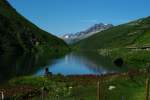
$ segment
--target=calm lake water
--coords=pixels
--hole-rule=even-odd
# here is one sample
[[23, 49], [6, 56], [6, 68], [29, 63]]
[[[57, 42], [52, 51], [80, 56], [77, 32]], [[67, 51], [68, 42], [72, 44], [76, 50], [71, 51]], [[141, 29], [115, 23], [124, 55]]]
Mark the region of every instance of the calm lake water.
[[114, 65], [112, 60], [110, 58], [101, 56], [96, 53], [92, 52], [73, 52], [62, 56], [48, 57], [45, 55], [31, 55], [15, 56], [3, 55], [5, 56], [0, 56], [0, 65], [1, 63], [0, 70], [0, 82], [5, 81], [3, 80], [8, 80], [14, 77], [30, 75], [44, 75], [44, 69], [48, 67], [50, 72], [54, 73], [52, 74], [56, 74], [60, 73], [64, 75], [72, 75], [81, 74], [79, 75], [88, 74], [104, 74], [117, 72], [124, 71], [125, 66], [121, 68]]
[[110, 58], [101, 56], [95, 53], [91, 52], [82, 52], [82, 53], [80, 52], [76, 53], [78, 52], [74, 52], [70, 53], [61, 58], [53, 60], [52, 63], [45, 66], [36, 72], [35, 75], [43, 75], [44, 73], [45, 68], [49, 68], [49, 71], [53, 73], [53, 74], [57, 74], [59, 73], [65, 75], [75, 75], [92, 74], [97, 74], [95, 75], [100, 74], [98, 75], [103, 74], [112, 73], [120, 71], [124, 70], [123, 69], [114, 65], [112, 60]]

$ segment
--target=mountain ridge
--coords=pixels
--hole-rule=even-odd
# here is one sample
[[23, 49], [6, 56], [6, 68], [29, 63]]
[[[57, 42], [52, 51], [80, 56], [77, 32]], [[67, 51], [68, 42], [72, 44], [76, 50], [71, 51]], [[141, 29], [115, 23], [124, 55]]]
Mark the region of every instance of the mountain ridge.
[[57, 51], [62, 48], [67, 49], [68, 47], [66, 43], [61, 39], [60, 39], [53, 35], [41, 29], [34, 24], [28, 20], [23, 16], [16, 11], [10, 4], [10, 3], [5, 0], [1, 0], [0, 3], [0, 41], [0, 53], [11, 52], [15, 53], [16, 51], [19, 52], [23, 53], [24, 52], [34, 52], [38, 51], [42, 52], [46, 51], [47, 52]]
[[[150, 24], [150, 18], [149, 16], [147, 17], [141, 18], [137, 20], [132, 21], [128, 23], [122, 24], [111, 28], [107, 30], [105, 30], [89, 37], [78, 42], [74, 45], [76, 48], [85, 49], [93, 50], [103, 48], [116, 48], [130, 46], [139, 46], [146, 45], [146, 44], [150, 45], [150, 41], [148, 39], [144, 40], [143, 40], [145, 35], [148, 35], [144, 38], [149, 37], [150, 37], [150, 30], [149, 32]], [[140, 42], [141, 41], [143, 42]]]
[[100, 32], [108, 29], [114, 26], [112, 24], [108, 24], [98, 23], [100, 24], [96, 24], [86, 29], [86, 30], [75, 33], [72, 33], [66, 34], [60, 37], [69, 44], [73, 44], [81, 40], [91, 36], [97, 33], [98, 32]]

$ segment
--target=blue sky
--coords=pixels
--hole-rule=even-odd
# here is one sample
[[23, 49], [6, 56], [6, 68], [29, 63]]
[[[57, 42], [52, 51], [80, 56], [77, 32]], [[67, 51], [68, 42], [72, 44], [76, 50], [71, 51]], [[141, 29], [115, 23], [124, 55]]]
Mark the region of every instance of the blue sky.
[[56, 35], [61, 35], [65, 33], [73, 33], [84, 30], [85, 29], [97, 23], [103, 22], [104, 23], [110, 23], [116, 25], [120, 24], [143, 17], [150, 16], [150, 0], [8, 0], [18, 12], [19, 12], [28, 19], [34, 23], [41, 28], [47, 31]]

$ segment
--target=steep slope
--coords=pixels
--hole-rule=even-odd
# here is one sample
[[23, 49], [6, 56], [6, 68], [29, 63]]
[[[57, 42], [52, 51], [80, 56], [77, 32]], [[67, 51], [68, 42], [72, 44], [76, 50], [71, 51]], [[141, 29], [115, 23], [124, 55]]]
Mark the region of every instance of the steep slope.
[[101, 48], [114, 48], [130, 46], [137, 46], [150, 45], [150, 17], [145, 17], [147, 18], [142, 18], [138, 20], [134, 21], [124, 24], [114, 27], [113, 27], [109, 29], [98, 33], [90, 37], [80, 41], [77, 43], [75, 45], [76, 48], [85, 49], [93, 49], [93, 50]]
[[41, 51], [39, 52], [49, 51], [54, 52], [52, 51], [57, 51], [60, 49], [68, 49], [67, 45], [66, 44], [63, 40], [59, 39], [56, 37], [40, 29], [35, 25], [30, 22], [18, 13], [6, 0], [0, 0], [0, 53], [13, 52], [11, 53], [18, 52], [22, 52], [20, 53], [26, 52], [30, 52]]

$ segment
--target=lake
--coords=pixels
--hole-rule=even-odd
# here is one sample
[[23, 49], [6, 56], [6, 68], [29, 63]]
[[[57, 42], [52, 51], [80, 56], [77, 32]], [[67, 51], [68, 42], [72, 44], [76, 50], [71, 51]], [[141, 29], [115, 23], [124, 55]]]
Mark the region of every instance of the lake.
[[93, 52], [71, 52], [71, 53], [61, 56], [49, 57], [42, 55], [25, 55], [17, 57], [18, 56], [6, 56], [8, 55], [2, 56], [0, 58], [0, 65], [1, 63], [0, 70], [0, 81], [8, 80], [12, 78], [13, 77], [28, 75], [35, 75], [39, 76], [40, 75], [44, 75], [44, 72], [45, 68], [49, 68], [49, 71], [53, 73], [53, 74], [57, 74], [59, 73], [65, 75], [76, 75], [91, 74], [95, 74], [97, 75], [111, 73], [124, 71], [125, 69], [125, 67], [121, 68], [114, 65], [112, 60], [108, 57], [105, 57]]
[[112, 60], [110, 58], [101, 56], [95, 53], [91, 52], [74, 52], [70, 53], [61, 58], [53, 60], [52, 63], [45, 66], [41, 69], [36, 72], [35, 75], [43, 75], [44, 73], [45, 68], [49, 68], [49, 71], [53, 73], [54, 74], [60, 74], [58, 73], [65, 75], [75, 75], [92, 74], [99, 75], [104, 74], [118, 72], [123, 71], [123, 69], [114, 65]]

